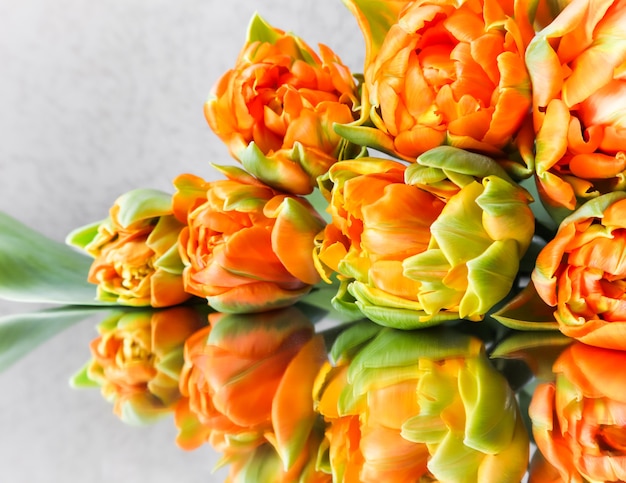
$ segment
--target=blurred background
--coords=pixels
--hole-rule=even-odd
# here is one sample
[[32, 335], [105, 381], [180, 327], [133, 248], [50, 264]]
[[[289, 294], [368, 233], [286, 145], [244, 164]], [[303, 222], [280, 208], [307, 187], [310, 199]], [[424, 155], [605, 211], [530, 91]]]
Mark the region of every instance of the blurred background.
[[[138, 186], [173, 191], [171, 180], [186, 171], [209, 179], [217, 178], [209, 163], [232, 163], [226, 149], [209, 128], [203, 116], [203, 105], [213, 83], [233, 65], [245, 39], [248, 21], [256, 11], [274, 26], [293, 32], [315, 47], [320, 41], [333, 49], [356, 72], [360, 72], [364, 55], [363, 41], [355, 21], [340, 0], [293, 1], [281, 0], [178, 0], [104, 0], [96, 3], [77, 0], [0, 0], [0, 210], [60, 242], [71, 229], [105, 218], [113, 201], [121, 194]], [[224, 471], [210, 474], [218, 456], [207, 447], [187, 454], [174, 445], [176, 431], [170, 418], [150, 428], [130, 428], [116, 418], [97, 390], [77, 391], [69, 388], [68, 380], [89, 358], [88, 342], [95, 337], [96, 318], [77, 325], [48, 341], [0, 375], [0, 482], [65, 482], [69, 481], [190, 482], [224, 481]], [[0, 301], [0, 316], [39, 307]]]

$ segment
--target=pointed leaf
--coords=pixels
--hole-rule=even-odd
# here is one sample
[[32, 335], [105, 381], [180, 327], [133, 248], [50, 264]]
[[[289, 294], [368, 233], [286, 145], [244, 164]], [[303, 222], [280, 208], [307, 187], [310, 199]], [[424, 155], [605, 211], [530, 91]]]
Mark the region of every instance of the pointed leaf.
[[544, 302], [537, 293], [533, 283], [529, 282], [527, 286], [509, 302], [499, 310], [492, 314], [491, 316], [507, 327], [517, 330], [558, 330], [559, 326], [555, 318], [554, 313], [555, 309]]
[[106, 305], [102, 302], [96, 300], [96, 287], [86, 280], [92, 262], [91, 258], [76, 251], [64, 244], [52, 240], [5, 214], [0, 212], [0, 298], [16, 301], [54, 303], [81, 305]]

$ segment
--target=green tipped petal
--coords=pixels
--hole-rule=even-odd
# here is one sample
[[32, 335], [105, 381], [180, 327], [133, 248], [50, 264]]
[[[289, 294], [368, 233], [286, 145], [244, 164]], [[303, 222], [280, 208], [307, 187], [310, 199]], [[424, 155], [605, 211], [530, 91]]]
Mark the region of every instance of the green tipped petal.
[[68, 234], [65, 241], [68, 245], [84, 250], [93, 240], [98, 234], [98, 229], [104, 221], [100, 221], [75, 229]]
[[162, 191], [151, 189], [137, 189], [126, 193], [117, 199], [115, 204], [119, 206], [118, 220], [121, 226], [127, 227], [138, 221], [161, 216], [171, 214], [172, 210], [172, 196]]
[[471, 176], [478, 178], [482, 178], [493, 175], [513, 183], [504, 169], [495, 161], [489, 157], [475, 153], [451, 146], [439, 146], [424, 153], [417, 158], [417, 162], [422, 165], [441, 169], [447, 172], [454, 172]]
[[255, 13], [249, 23], [247, 35], [247, 43], [256, 42], [266, 42], [274, 45], [276, 42], [282, 35], [278, 32], [257, 13]]
[[486, 314], [494, 305], [500, 301], [509, 293], [519, 269], [519, 256], [517, 243], [511, 239], [503, 241], [497, 241], [492, 244], [480, 255], [467, 263], [468, 271], [468, 288], [461, 302], [459, 312], [461, 317], [469, 317]]

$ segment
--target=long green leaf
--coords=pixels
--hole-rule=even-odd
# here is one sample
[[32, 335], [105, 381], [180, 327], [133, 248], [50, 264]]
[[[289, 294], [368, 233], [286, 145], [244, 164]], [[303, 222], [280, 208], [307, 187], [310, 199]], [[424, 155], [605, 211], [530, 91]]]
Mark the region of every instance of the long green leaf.
[[61, 243], [50, 239], [6, 214], [0, 212], [0, 298], [15, 301], [53, 303], [76, 305], [104, 305], [96, 299], [96, 287], [86, 281], [92, 259]]
[[28, 313], [0, 317], [0, 372], [5, 370], [21, 358], [55, 335], [75, 324], [97, 313], [102, 313], [102, 318], [106, 317], [111, 309], [91, 307], [73, 307], [65, 306]]

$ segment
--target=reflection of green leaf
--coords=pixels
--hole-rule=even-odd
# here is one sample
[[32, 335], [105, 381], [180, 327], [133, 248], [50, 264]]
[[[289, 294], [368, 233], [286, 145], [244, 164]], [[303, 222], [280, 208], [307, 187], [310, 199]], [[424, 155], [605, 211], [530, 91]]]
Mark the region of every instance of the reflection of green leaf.
[[5, 214], [0, 212], [0, 298], [17, 301], [88, 305], [104, 305], [96, 300], [96, 287], [87, 282], [87, 276], [92, 262], [91, 258], [78, 252], [62, 243], [52, 240]]
[[63, 330], [97, 313], [101, 312], [103, 316], [108, 315], [108, 309], [89, 307], [61, 307], [24, 314], [11, 315], [0, 318], [0, 372], [5, 370], [14, 363], [41, 344]]

